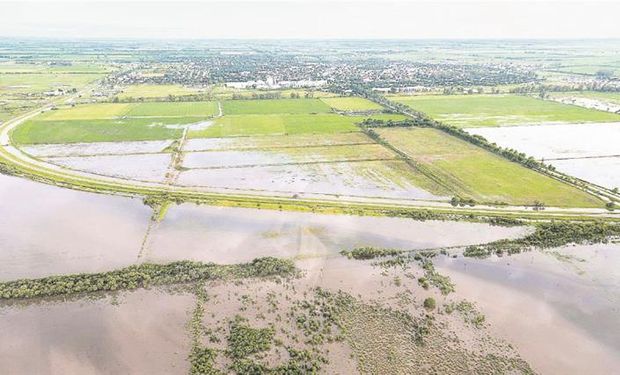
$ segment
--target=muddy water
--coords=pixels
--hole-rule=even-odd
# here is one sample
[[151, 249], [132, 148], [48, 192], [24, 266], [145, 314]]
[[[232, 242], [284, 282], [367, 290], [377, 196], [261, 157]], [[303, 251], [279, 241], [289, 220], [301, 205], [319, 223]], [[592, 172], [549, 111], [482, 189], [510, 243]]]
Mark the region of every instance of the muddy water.
[[147, 259], [154, 261], [168, 261], [182, 259], [189, 259], [222, 263], [233, 263], [247, 261], [260, 256], [303, 257], [337, 254], [340, 250], [363, 246], [390, 247], [405, 249], [423, 248], [481, 243], [507, 237], [513, 237], [524, 233], [525, 229], [494, 227], [488, 225], [458, 222], [440, 222], [434, 221], [422, 222], [398, 218], [316, 214], [253, 209], [198, 206], [190, 204], [183, 204], [171, 208], [162, 223], [152, 231]]
[[492, 258], [483, 260], [463, 258], [439, 258], [436, 262], [437, 269], [442, 273], [450, 276], [455, 283], [458, 295], [477, 303], [499, 335], [514, 344], [523, 357], [542, 373], [553, 374], [609, 374], [620, 368], [620, 275], [614, 270], [620, 262], [620, 245], [600, 245], [558, 249], [548, 253], [533, 252], [505, 258]]
[[169, 295], [154, 291], [141, 290], [134, 292], [121, 294], [115, 304], [108, 298], [102, 300], [36, 304], [24, 307], [0, 307], [0, 331], [2, 335], [0, 342], [0, 373], [5, 374], [188, 374], [188, 364], [186, 359], [190, 349], [189, 338], [185, 326], [194, 304], [194, 298], [190, 295]]
[[55, 274], [102, 271], [121, 267], [135, 262], [152, 211], [139, 200], [79, 192], [41, 184], [22, 179], [0, 175], [0, 281], [28, 277], [40, 277]]

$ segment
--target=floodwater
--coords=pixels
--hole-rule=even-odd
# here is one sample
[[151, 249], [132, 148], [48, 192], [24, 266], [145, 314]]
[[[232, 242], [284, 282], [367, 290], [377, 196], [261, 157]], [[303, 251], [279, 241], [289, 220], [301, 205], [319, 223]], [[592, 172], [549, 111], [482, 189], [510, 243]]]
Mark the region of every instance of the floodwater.
[[0, 342], [0, 373], [5, 374], [187, 374], [189, 370], [187, 359], [190, 349], [189, 335], [185, 326], [194, 305], [194, 298], [190, 295], [172, 295], [153, 290], [139, 290], [119, 295], [117, 302], [112, 302], [111, 297], [97, 300], [86, 300], [67, 302], [44, 302], [23, 306], [0, 306], [0, 331], [2, 335]]
[[205, 151], [235, 149], [263, 148], [286, 147], [328, 146], [367, 143], [375, 143], [362, 132], [353, 132], [351, 133], [342, 133], [330, 134], [329, 137], [318, 137], [314, 135], [289, 135], [267, 136], [241, 137], [190, 139], [186, 141], [183, 150], [186, 151]]
[[366, 246], [412, 249], [474, 244], [523, 235], [527, 229], [517, 227], [509, 228], [462, 222], [448, 222], [432, 221], [422, 222], [399, 218], [318, 214], [241, 208], [202, 206], [184, 204], [170, 208], [163, 222], [151, 232], [147, 260], [164, 262], [182, 259], [188, 259], [220, 263], [234, 263], [247, 261], [264, 256], [293, 257], [305, 257], [333, 255], [341, 251]]
[[616, 155], [620, 155], [620, 123], [596, 123], [592, 124], [577, 124], [555, 125], [496, 127], [488, 127], [465, 129], [470, 133], [480, 135], [490, 141], [504, 147], [514, 148], [537, 159], [570, 158]]
[[168, 171], [171, 161], [171, 154], [163, 154], [112, 155], [83, 157], [48, 158], [46, 161], [53, 164], [80, 171], [101, 175], [141, 181], [154, 182], [163, 182]]
[[439, 272], [452, 278], [459, 296], [476, 302], [498, 334], [514, 344], [521, 355], [538, 371], [549, 374], [610, 374], [620, 368], [620, 274], [616, 269], [620, 261], [620, 245], [604, 245], [567, 247], [545, 252], [530, 252], [509, 257], [482, 259], [439, 257], [435, 263]]
[[303, 193], [327, 194], [334, 195], [435, 200], [441, 200], [446, 198], [436, 196], [414, 185], [404, 162], [400, 161], [370, 161], [366, 162], [342, 162], [290, 165], [247, 167], [212, 169], [197, 169], [181, 172], [177, 184], [185, 186], [199, 186], [224, 189], [265, 191], [290, 194]]
[[0, 175], [0, 276], [0, 280], [9, 280], [21, 278], [33, 278], [51, 275], [81, 272], [98, 272], [122, 267], [135, 262], [152, 210], [143, 204], [140, 200], [74, 191], [33, 182], [28, 180]]
[[161, 152], [172, 144], [173, 140], [165, 140], [161, 141], [149, 141], [127, 142], [103, 142], [85, 143], [63, 144], [51, 144], [22, 146], [21, 149], [27, 153], [36, 157], [43, 157], [82, 156], [107, 155], [116, 155], [138, 153], [154, 153]]
[[538, 159], [542, 159], [556, 167], [558, 171], [610, 188], [620, 187], [620, 123], [599, 123], [595, 124], [577, 124], [503, 127], [499, 128], [480, 128], [466, 129], [471, 133], [483, 136], [488, 140], [504, 147], [512, 148]]
[[[611, 157], [607, 158], [585, 159], [556, 160], [551, 163], [560, 171], [569, 175], [575, 176], [581, 179], [609, 188], [620, 188], [620, 157]], [[619, 149], [620, 152], [620, 144]]]

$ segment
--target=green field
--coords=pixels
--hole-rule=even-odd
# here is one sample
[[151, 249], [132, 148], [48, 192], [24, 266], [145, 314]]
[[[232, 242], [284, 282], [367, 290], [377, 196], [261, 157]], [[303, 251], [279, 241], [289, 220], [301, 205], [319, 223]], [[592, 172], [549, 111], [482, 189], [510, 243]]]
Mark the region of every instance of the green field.
[[179, 124], [195, 122], [196, 118], [178, 118], [137, 118], [88, 120], [42, 121], [34, 120], [28, 121], [15, 129], [11, 136], [13, 141], [19, 144], [41, 144], [64, 143], [91, 142], [134, 141], [138, 141], [172, 139], [180, 137], [182, 129], [175, 127], [166, 127], [165, 124]]
[[132, 105], [126, 115], [130, 117], [139, 117], [143, 116], [162, 117], [209, 117], [218, 114], [218, 107], [217, 102], [154, 102], [150, 103], [137, 103]]
[[75, 74], [39, 73], [34, 74], [28, 73], [23, 74], [0, 74], [0, 93], [39, 93], [50, 90], [59, 89], [80, 88], [91, 82], [92, 82], [104, 76], [99, 74]]
[[366, 99], [358, 97], [336, 97], [332, 98], [322, 98], [321, 100], [334, 109], [340, 111], [360, 112], [367, 111], [379, 111], [383, 109], [381, 105]]
[[591, 207], [602, 206], [602, 202], [596, 198], [577, 189], [502, 158], [473, 145], [435, 129], [425, 128], [378, 129], [379, 134], [392, 145], [408, 155], [411, 159], [420, 164], [423, 172], [443, 184], [452, 194], [472, 198], [479, 202], [501, 202], [517, 205], [529, 205], [538, 200], [549, 206], [572, 207]]
[[457, 95], [451, 96], [425, 95], [421, 96], [393, 97], [392, 100], [402, 103], [414, 109], [425, 113], [437, 120], [459, 127], [499, 126], [510, 125], [546, 123], [572, 123], [620, 121], [620, 115], [542, 100], [533, 97], [512, 95]]
[[266, 135], [307, 134], [323, 134], [359, 131], [359, 128], [355, 126], [355, 123], [362, 121], [363, 117], [344, 116], [335, 114], [270, 114], [268, 115], [226, 115], [220, 118], [214, 119], [214, 124], [207, 128], [202, 130], [190, 131], [189, 137], [194, 138], [226, 137], [233, 136]]
[[223, 102], [223, 111], [224, 115], [238, 115], [261, 114], [298, 114], [321, 113], [327, 113], [331, 111], [330, 107], [319, 99], [274, 99], [272, 100], [231, 100]]
[[143, 84], [139, 85], [132, 85], [123, 89], [123, 92], [117, 96], [122, 99], [131, 98], [163, 98], [170, 95], [179, 96], [195, 94], [199, 93], [199, 90], [179, 85], [158, 85]]

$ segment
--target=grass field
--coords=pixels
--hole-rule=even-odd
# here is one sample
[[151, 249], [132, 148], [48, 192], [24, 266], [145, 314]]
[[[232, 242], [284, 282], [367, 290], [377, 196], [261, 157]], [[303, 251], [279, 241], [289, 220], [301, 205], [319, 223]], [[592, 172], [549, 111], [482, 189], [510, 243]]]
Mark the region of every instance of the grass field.
[[199, 90], [179, 85], [158, 85], [143, 84], [139, 85], [132, 85], [123, 89], [123, 92], [117, 96], [122, 99], [131, 98], [163, 98], [170, 95], [179, 96], [195, 94], [199, 93]]
[[232, 100], [223, 102], [223, 114], [225, 115], [269, 114], [298, 114], [321, 113], [326, 113], [331, 111], [330, 107], [319, 99], [279, 99], [275, 100]]
[[190, 131], [189, 138], [227, 137], [234, 136], [304, 134], [322, 134], [360, 131], [354, 124], [361, 121], [363, 117], [344, 116], [326, 113], [328, 114], [266, 114], [244, 115], [226, 115], [214, 120], [214, 124], [203, 130]]
[[480, 202], [502, 202], [518, 205], [528, 205], [538, 200], [549, 206], [572, 207], [591, 207], [602, 206], [602, 202], [594, 197], [568, 185], [506, 160], [477, 147], [435, 129], [422, 128], [412, 129], [380, 129], [379, 134], [391, 144], [406, 154], [425, 169], [427, 173], [439, 180], [455, 195], [470, 197]]
[[392, 97], [395, 101], [400, 102], [414, 109], [425, 113], [435, 119], [455, 126], [466, 127], [496, 126], [526, 124], [547, 123], [571, 123], [620, 121], [620, 115], [542, 100], [531, 97], [511, 95], [473, 95], [449, 96], [428, 95], [424, 96]]
[[150, 102], [148, 103], [104, 103], [80, 105], [74, 107], [64, 108], [44, 113], [38, 118], [41, 120], [77, 120], [110, 119], [124, 117], [195, 117], [206, 118], [214, 115], [218, 113], [218, 107], [216, 102]]
[[178, 124], [196, 122], [195, 118], [165, 118], [157, 119], [151, 118], [103, 120], [87, 120], [43, 121], [33, 120], [26, 122], [15, 129], [12, 134], [12, 140], [19, 144], [73, 143], [82, 142], [140, 141], [147, 140], [153, 140], [172, 139], [180, 137], [182, 130], [178, 128], [164, 126], [168, 123]]
[[67, 89], [68, 88], [79, 88], [102, 77], [104, 75], [96, 74], [69, 74], [47, 73], [36, 74], [27, 73], [23, 74], [0, 74], [0, 93], [38, 93], [59, 88]]
[[142, 116], [163, 117], [209, 117], [218, 114], [218, 107], [217, 102], [153, 102], [151, 103], [137, 103], [132, 105], [126, 115], [130, 117]]
[[334, 109], [340, 111], [362, 112], [365, 111], [376, 111], [381, 110], [384, 108], [376, 103], [366, 99], [358, 97], [335, 97], [333, 98], [322, 98], [321, 100]]

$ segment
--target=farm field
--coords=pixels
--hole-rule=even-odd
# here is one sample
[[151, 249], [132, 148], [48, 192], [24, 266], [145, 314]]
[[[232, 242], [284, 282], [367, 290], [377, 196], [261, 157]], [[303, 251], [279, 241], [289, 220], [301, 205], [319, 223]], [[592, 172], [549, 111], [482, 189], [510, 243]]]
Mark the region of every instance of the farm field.
[[34, 73], [12, 74], [0, 73], [0, 95], [11, 94], [39, 93], [56, 89], [60, 89], [79, 88], [102, 77], [102, 74], [77, 74], [71, 73], [67, 74], [59, 73]]
[[495, 128], [479, 128], [467, 129], [470, 133], [480, 135], [501, 146], [518, 150], [552, 165], [562, 172], [597, 184], [612, 189], [620, 186], [620, 123], [602, 123], [598, 124], [583, 124], [511, 127]]
[[189, 138], [201, 138], [260, 135], [313, 134], [323, 134], [360, 131], [354, 123], [361, 122], [364, 118], [325, 113], [327, 114], [260, 114], [238, 115], [226, 115], [213, 121], [212, 125], [200, 130], [192, 130], [189, 134]]
[[12, 137], [16, 143], [25, 144], [130, 141], [162, 140], [180, 137], [183, 125], [198, 123], [211, 117], [217, 113], [218, 109], [217, 102], [194, 102], [172, 103], [163, 103], [105, 103], [81, 105], [46, 112], [21, 125], [13, 132]]
[[367, 99], [358, 97], [335, 97], [333, 98], [322, 98], [321, 100], [328, 105], [338, 111], [352, 112], [375, 111], [379, 111], [384, 108], [380, 105]]
[[394, 97], [392, 99], [424, 113], [437, 120], [452, 125], [460, 127], [475, 127], [521, 125], [559, 123], [611, 122], [620, 120], [620, 115], [606, 112], [553, 102], [541, 100], [533, 97], [512, 95], [455, 95], [451, 96], [424, 95], [420, 96]]
[[422, 166], [432, 176], [442, 181], [443, 185], [454, 194], [486, 202], [503, 202], [516, 205], [529, 205], [539, 200], [549, 206], [580, 207], [592, 207], [601, 206], [602, 202], [596, 198], [577, 189], [494, 155], [484, 150], [434, 129], [425, 129], [381, 129], [377, 132], [386, 140]]
[[178, 85], [165, 85], [143, 84], [138, 85], [131, 85], [123, 88], [122, 92], [118, 95], [119, 99], [138, 98], [164, 98], [170, 96], [179, 96], [196, 94], [201, 91], [197, 89]]
[[222, 103], [224, 115], [237, 115], [260, 114], [300, 114], [327, 113], [332, 110], [329, 106], [319, 99], [268, 99], [266, 100], [227, 100]]

